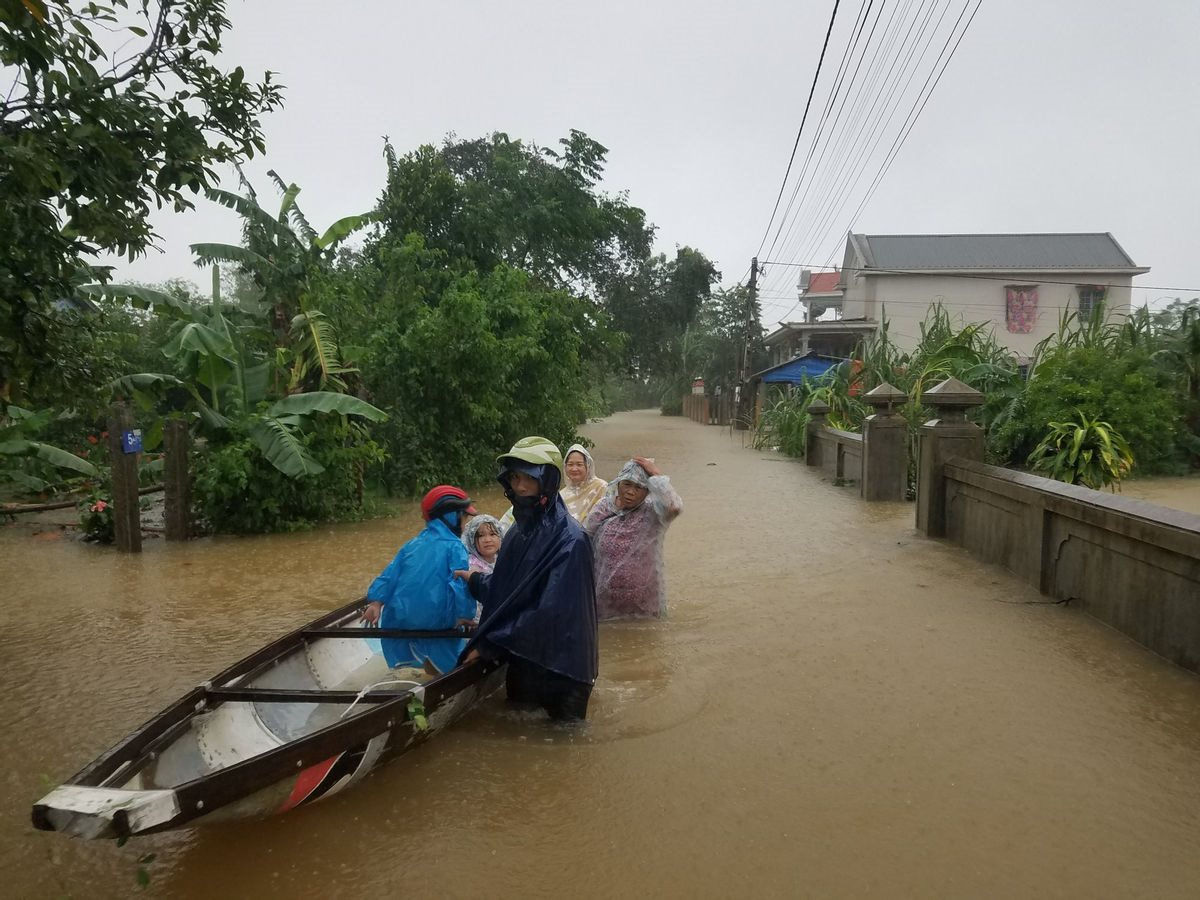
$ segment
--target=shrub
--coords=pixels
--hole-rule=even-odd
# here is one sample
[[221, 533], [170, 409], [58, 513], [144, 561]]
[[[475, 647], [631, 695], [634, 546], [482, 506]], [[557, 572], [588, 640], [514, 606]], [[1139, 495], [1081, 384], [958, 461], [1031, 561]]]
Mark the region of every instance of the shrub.
[[193, 501], [200, 527], [220, 533], [254, 533], [301, 530], [316, 523], [356, 518], [362, 511], [362, 487], [365, 467], [382, 462], [383, 452], [357, 425], [348, 424], [336, 416], [323, 416], [302, 437], [308, 452], [326, 468], [322, 474], [290, 478], [270, 463], [252, 441], [246, 436], [222, 445], [197, 447], [193, 464]]
[[1028, 461], [1034, 471], [1070, 484], [1079, 484], [1097, 490], [1108, 486], [1114, 490], [1133, 467], [1134, 460], [1126, 439], [1108, 423], [1078, 413], [1075, 420], [1064, 422], [1050, 422], [1050, 431], [1029, 457]]
[[1000, 460], [1019, 463], [1030, 457], [1045, 434], [1047, 423], [1074, 420], [1078, 415], [1107, 422], [1126, 439], [1141, 473], [1148, 474], [1178, 471], [1184, 462], [1181, 428], [1182, 396], [1147, 351], [1136, 349], [1115, 354], [1104, 348], [1086, 346], [1061, 350], [1042, 362], [1004, 421], [989, 434], [990, 449]]

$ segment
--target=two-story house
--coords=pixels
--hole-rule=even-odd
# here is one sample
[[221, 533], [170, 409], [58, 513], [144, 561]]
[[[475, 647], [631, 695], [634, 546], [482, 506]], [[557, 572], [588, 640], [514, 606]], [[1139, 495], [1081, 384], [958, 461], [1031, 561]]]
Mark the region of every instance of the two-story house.
[[833, 273], [815, 273], [800, 298], [812, 312], [821, 307], [833, 310], [834, 321], [785, 322], [766, 338], [773, 365], [809, 351], [846, 355], [839, 351], [887, 319], [890, 339], [902, 349], [912, 349], [919, 341], [921, 324], [933, 304], [940, 302], [957, 322], [989, 322], [997, 339], [1024, 360], [1040, 341], [1057, 331], [1064, 312], [1088, 316], [1099, 306], [1107, 316], [1119, 316], [1130, 311], [1132, 277], [1150, 270], [1135, 263], [1110, 233], [911, 235], [871, 235], [850, 233], [836, 284], [829, 283]]

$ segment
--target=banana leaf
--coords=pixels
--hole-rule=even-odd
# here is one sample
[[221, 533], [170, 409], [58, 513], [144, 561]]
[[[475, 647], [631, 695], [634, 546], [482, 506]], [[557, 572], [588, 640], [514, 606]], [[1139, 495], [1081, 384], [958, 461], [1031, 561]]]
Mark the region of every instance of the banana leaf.
[[375, 422], [384, 421], [387, 417], [386, 413], [363, 400], [349, 395], [324, 391], [318, 391], [291, 395], [276, 402], [268, 409], [268, 415], [275, 416], [289, 414], [306, 415], [317, 412], [359, 416]]
[[324, 467], [312, 457], [295, 432], [278, 420], [268, 417], [256, 419], [249, 432], [251, 439], [262, 452], [269, 462], [285, 475], [295, 478], [318, 474], [324, 471]]
[[21, 439], [0, 442], [0, 455], [35, 458], [59, 468], [67, 469], [91, 476], [98, 476], [98, 471], [91, 463], [60, 448], [47, 444]]

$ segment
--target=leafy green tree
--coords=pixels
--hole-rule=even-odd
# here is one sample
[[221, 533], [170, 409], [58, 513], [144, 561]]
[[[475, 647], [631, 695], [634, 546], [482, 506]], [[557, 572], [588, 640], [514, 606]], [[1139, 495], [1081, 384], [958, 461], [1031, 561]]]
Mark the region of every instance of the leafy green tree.
[[721, 277], [715, 267], [701, 252], [689, 247], [681, 247], [672, 260], [661, 254], [646, 259], [629, 277], [611, 284], [606, 303], [615, 329], [628, 336], [627, 353], [629, 368], [638, 376], [665, 379], [673, 383], [700, 375], [700, 364], [695, 371], [684, 373], [680, 368], [685, 349], [681, 344], [685, 331], [694, 330], [689, 342], [693, 346], [707, 330], [698, 327], [702, 310], [711, 298], [712, 287]]
[[564, 291], [550, 289], [528, 274], [502, 264], [485, 273], [452, 271], [444, 251], [428, 249], [419, 235], [410, 234], [400, 243], [379, 247], [379, 263], [364, 266], [358, 277], [369, 280], [365, 290], [376, 298], [362, 369], [370, 399], [390, 415], [374, 432], [389, 450], [385, 481], [390, 489], [415, 492], [441, 480], [477, 483], [491, 474], [498, 449], [527, 433], [541, 433], [558, 442], [569, 443], [588, 409], [587, 369], [581, 360], [591, 327], [589, 303]]
[[226, 72], [216, 64], [229, 25], [223, 0], [112, 0], [106, 5], [65, 0], [5, 0], [0, 3], [0, 60], [13, 80], [0, 103], [0, 235], [0, 400], [19, 400], [33, 368], [64, 357], [73, 349], [63, 344], [73, 325], [55, 315], [54, 301], [71, 296], [78, 285], [108, 276], [108, 268], [95, 265], [96, 254], [110, 252], [134, 258], [154, 241], [148, 218], [153, 207], [190, 208], [193, 196], [216, 182], [215, 165], [254, 155], [264, 147], [259, 117], [281, 104], [281, 90], [267, 73], [260, 82], [249, 81], [240, 66]]
[[607, 149], [580, 131], [572, 130], [556, 150], [528, 144], [500, 133], [473, 140], [446, 139], [440, 147], [428, 145], [399, 157], [390, 144], [384, 145], [389, 177], [378, 210], [383, 232], [401, 239], [411, 233], [421, 234], [428, 249], [442, 251], [484, 273], [502, 263], [527, 272], [550, 287], [566, 289], [580, 295], [599, 296], [648, 256], [653, 234], [642, 210], [629, 205], [624, 195], [610, 196], [595, 189], [604, 171]]

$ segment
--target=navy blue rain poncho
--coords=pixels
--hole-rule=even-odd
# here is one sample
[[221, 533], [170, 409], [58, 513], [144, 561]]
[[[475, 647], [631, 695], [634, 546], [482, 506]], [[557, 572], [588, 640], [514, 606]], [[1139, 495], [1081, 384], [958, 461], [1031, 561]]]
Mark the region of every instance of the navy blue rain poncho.
[[[466, 570], [468, 563], [467, 551], [454, 528], [461, 513], [456, 511], [429, 521], [421, 532], [402, 547], [389, 565], [372, 583], [367, 593], [368, 600], [381, 602], [383, 606], [379, 624], [383, 628], [422, 630], [454, 629], [460, 619], [474, 619], [476, 606], [464, 583], [453, 576], [453, 570]], [[443, 674], [453, 668], [464, 645], [464, 640], [451, 638], [407, 639], [390, 638], [381, 641], [388, 665], [421, 667], [427, 657]]]
[[477, 573], [471, 577], [471, 590], [483, 604], [480, 626], [466, 649], [477, 649], [487, 657], [515, 655], [548, 670], [589, 685], [594, 684], [598, 668], [597, 624], [593, 576], [593, 561], [590, 541], [566, 508], [558, 492], [560, 472], [551, 465], [533, 466], [508, 462], [539, 480], [541, 495], [528, 499], [514, 497], [503, 470], [498, 478], [513, 506], [515, 521], [506, 533], [492, 574]]

